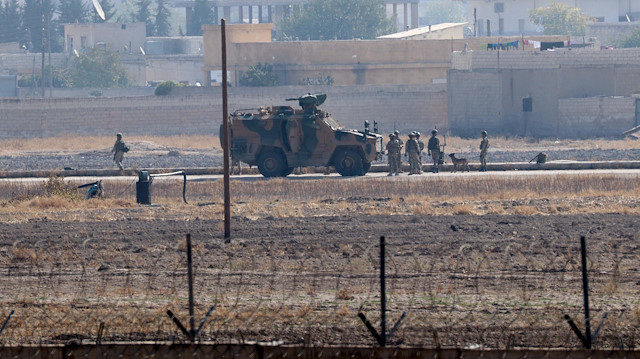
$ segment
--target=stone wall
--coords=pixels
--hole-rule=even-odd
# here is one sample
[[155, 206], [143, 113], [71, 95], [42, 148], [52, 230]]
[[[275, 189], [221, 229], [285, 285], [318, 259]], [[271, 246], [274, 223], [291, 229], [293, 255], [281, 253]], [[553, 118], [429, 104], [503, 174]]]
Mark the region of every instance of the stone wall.
[[[116, 132], [122, 132], [128, 135], [153, 135], [200, 134], [217, 135], [222, 117], [221, 87], [204, 88], [190, 87], [177, 90], [169, 96], [156, 96], [91, 98], [0, 99], [0, 138], [25, 138], [54, 136], [64, 134], [111, 135]], [[229, 88], [229, 111], [242, 108], [287, 104], [297, 107], [297, 102], [284, 102], [285, 98], [296, 97], [308, 92], [326, 92], [329, 96], [322, 108], [330, 113], [346, 127], [362, 129], [364, 120], [378, 121], [381, 132], [385, 133], [398, 129], [404, 133], [413, 130], [426, 131], [434, 127], [446, 128], [447, 104], [444, 85], [425, 86], [340, 86], [321, 88], [312, 88], [299, 86], [262, 88]]]
[[[492, 133], [507, 136], [557, 137], [574, 138], [605, 136], [617, 136], [635, 124], [635, 101], [629, 97], [612, 96], [614, 80], [600, 77], [603, 69], [567, 68], [554, 69], [485, 69], [473, 71], [450, 70], [448, 77], [448, 120], [450, 133], [463, 136], [475, 136], [484, 128]], [[533, 107], [531, 112], [523, 112], [523, 98], [531, 98]], [[571, 97], [566, 94], [579, 92], [588, 94], [580, 98]], [[590, 88], [609, 93], [603, 96], [598, 93], [590, 95]], [[617, 78], [612, 72], [604, 71], [604, 75]], [[579, 84], [583, 85], [584, 89], [579, 89]]]
[[[0, 53], [0, 74], [16, 74], [21, 75], [30, 74], [33, 72], [40, 74], [42, 65], [42, 57], [41, 53], [31, 53], [27, 54], [17, 53]], [[54, 68], [66, 68], [69, 62], [69, 58], [66, 54], [58, 53], [51, 53], [51, 63]], [[45, 66], [49, 66], [49, 54], [45, 54]]]
[[559, 136], [584, 137], [619, 136], [623, 132], [635, 126], [636, 125], [635, 114], [635, 99], [627, 97], [622, 98], [602, 97], [593, 97], [589, 98], [572, 98], [559, 100]]
[[471, 70], [487, 68], [518, 69], [545, 69], [566, 67], [595, 66], [640, 66], [640, 48], [632, 48], [628, 49], [605, 50], [581, 49], [561, 49], [554, 51], [467, 51], [466, 53], [454, 52], [453, 69], [466, 70]]

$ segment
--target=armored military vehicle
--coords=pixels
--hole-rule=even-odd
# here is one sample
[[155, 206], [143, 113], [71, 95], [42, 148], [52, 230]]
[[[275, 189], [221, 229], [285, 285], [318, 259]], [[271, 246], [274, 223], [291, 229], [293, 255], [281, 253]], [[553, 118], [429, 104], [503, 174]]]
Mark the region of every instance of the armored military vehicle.
[[231, 116], [230, 126], [231, 134], [231, 154], [233, 159], [243, 161], [251, 166], [256, 165], [263, 176], [268, 177], [288, 176], [296, 167], [321, 166], [333, 166], [340, 175], [347, 176], [363, 176], [370, 168], [373, 161], [380, 155], [382, 147], [382, 136], [369, 131], [367, 123], [364, 131], [350, 130], [345, 129], [326, 112], [316, 108], [326, 100], [326, 94], [308, 94], [297, 98], [285, 99], [297, 101], [303, 109], [295, 109], [289, 106], [280, 106], [262, 107], [255, 110], [237, 110]]

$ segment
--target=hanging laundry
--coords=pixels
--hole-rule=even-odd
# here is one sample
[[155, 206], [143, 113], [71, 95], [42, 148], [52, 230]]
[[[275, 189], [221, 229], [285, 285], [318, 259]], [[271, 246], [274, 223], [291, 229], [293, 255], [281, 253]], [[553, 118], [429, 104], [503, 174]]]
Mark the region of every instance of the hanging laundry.
[[540, 46], [541, 51], [544, 51], [550, 49], [559, 48], [563, 48], [564, 46], [564, 42], [562, 41], [558, 42], [541, 42], [541, 48]]

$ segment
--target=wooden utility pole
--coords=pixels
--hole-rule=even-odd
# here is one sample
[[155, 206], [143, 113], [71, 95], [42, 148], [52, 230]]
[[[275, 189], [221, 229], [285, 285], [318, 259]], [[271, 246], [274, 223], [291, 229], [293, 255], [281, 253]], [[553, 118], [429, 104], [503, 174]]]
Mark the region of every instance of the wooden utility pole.
[[223, 111], [223, 144], [224, 166], [224, 232], [225, 243], [230, 243], [231, 226], [230, 225], [230, 165], [230, 136], [228, 112], [227, 75], [226, 41], [225, 26], [226, 22], [224, 18], [221, 21], [221, 43], [222, 65], [222, 89]]

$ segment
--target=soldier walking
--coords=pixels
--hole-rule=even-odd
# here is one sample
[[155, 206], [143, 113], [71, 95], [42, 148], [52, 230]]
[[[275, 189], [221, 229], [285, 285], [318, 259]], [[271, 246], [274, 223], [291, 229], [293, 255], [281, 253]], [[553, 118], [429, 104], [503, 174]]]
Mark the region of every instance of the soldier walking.
[[386, 146], [388, 158], [389, 172], [388, 176], [396, 175], [397, 177], [399, 171], [399, 167], [397, 159], [397, 153], [401, 152], [399, 143], [396, 138], [395, 134], [391, 133], [393, 134], [389, 134], [389, 141]]
[[416, 138], [415, 132], [409, 133], [409, 139], [406, 144], [405, 154], [408, 155], [410, 167], [410, 171], [409, 175], [420, 174], [420, 169], [418, 168], [419, 162], [419, 145], [415, 138]]
[[439, 130], [435, 129], [431, 131], [432, 135], [427, 144], [428, 153], [432, 158], [433, 162], [433, 166], [431, 171], [434, 173], [439, 173], [439, 164], [441, 152], [440, 151], [440, 145], [439, 140], [437, 137], [438, 131]]
[[114, 153], [113, 159], [120, 170], [123, 170], [123, 161], [124, 153], [128, 152], [130, 150], [122, 140], [122, 135], [121, 133], [117, 133], [117, 139], [112, 149], [111, 150], [112, 153]]
[[481, 166], [479, 171], [484, 172], [486, 172], [486, 159], [487, 153], [489, 146], [489, 142], [487, 138], [487, 131], [483, 130], [481, 134], [482, 138], [479, 148], [480, 148], [480, 160]]

